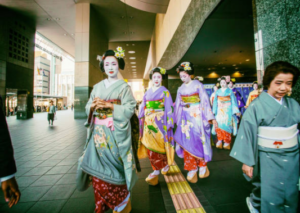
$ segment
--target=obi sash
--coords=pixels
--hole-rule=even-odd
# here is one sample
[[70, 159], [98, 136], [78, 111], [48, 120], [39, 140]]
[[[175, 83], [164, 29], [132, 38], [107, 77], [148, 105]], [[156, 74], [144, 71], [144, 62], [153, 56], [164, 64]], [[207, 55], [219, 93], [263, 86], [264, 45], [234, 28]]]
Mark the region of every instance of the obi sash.
[[258, 143], [260, 146], [277, 149], [288, 148], [295, 146], [298, 142], [298, 135], [299, 131], [297, 128], [297, 124], [294, 125], [289, 127], [270, 127], [262, 126], [258, 128]]
[[218, 101], [225, 103], [226, 102], [230, 102], [231, 100], [230, 96], [218, 96]]
[[150, 101], [146, 101], [146, 105], [145, 108], [147, 111], [152, 111], [159, 112], [164, 111], [165, 108], [164, 105], [163, 99], [159, 99], [159, 100]]
[[[113, 115], [113, 110], [111, 109], [103, 109], [101, 110], [100, 109], [96, 110], [97, 114], [94, 116], [97, 117], [99, 119], [105, 119], [111, 117], [112, 119]], [[120, 105], [121, 103], [121, 101], [116, 99], [112, 99], [114, 100], [107, 100], [107, 102], [109, 102], [113, 104]]]
[[181, 97], [183, 104], [184, 102], [183, 106], [186, 108], [189, 108], [194, 105], [199, 105], [201, 100], [200, 101], [199, 94], [197, 93], [193, 93], [195, 94], [187, 95], [182, 95]]

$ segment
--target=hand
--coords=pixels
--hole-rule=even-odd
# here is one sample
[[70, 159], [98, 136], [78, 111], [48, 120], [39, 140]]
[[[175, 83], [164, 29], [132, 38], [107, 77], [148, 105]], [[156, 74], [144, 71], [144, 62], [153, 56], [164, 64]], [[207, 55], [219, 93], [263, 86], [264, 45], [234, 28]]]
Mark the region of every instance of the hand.
[[114, 109], [114, 105], [111, 103], [100, 99], [97, 103], [97, 105], [95, 109], [97, 110], [98, 109], [109, 108], [113, 110]]
[[251, 167], [245, 164], [243, 164], [242, 169], [244, 174], [245, 174], [250, 178], [254, 177], [253, 176], [253, 167]]
[[212, 120], [212, 122], [216, 130], [218, 128], [218, 124], [216, 120]]
[[91, 111], [93, 112], [95, 109], [99, 100], [102, 100], [98, 97], [95, 97], [91, 105], [90, 110]]
[[241, 115], [241, 113], [235, 113], [237, 114], [235, 115], [240, 117]]
[[10, 179], [2, 182], [1, 185], [4, 195], [5, 201], [10, 203], [8, 203], [9, 208], [13, 207], [12, 206], [17, 204], [20, 198], [21, 194], [18, 188], [18, 185], [16, 181], [15, 177], [14, 177]]

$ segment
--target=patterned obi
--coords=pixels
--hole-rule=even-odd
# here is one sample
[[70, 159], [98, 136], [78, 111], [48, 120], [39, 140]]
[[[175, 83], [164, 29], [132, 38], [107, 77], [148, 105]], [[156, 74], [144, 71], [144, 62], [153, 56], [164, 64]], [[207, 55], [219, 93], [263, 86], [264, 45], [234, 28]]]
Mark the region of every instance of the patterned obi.
[[227, 102], [231, 102], [231, 100], [230, 96], [218, 96], [218, 101], [225, 103]]
[[201, 101], [199, 97], [199, 93], [193, 93], [195, 94], [187, 95], [181, 95], [181, 98], [183, 103], [187, 103], [188, 104], [184, 104], [183, 107], [190, 108], [191, 106], [200, 104], [200, 100]]
[[[105, 118], [113, 117], [113, 113], [112, 109], [99, 109], [95, 111], [100, 114], [95, 115], [95, 117], [97, 117], [99, 119], [107, 119]], [[120, 105], [121, 105], [121, 101], [117, 99], [112, 99], [114, 100], [107, 100], [107, 102], [109, 102], [113, 104]]]
[[257, 95], [259, 94], [254, 94], [252, 95], [251, 96], [251, 101], [252, 101], [259, 96]]
[[150, 101], [146, 101], [146, 105], [145, 109], [157, 111], [164, 111], [165, 107], [164, 106], [163, 99], [159, 99], [159, 100]]

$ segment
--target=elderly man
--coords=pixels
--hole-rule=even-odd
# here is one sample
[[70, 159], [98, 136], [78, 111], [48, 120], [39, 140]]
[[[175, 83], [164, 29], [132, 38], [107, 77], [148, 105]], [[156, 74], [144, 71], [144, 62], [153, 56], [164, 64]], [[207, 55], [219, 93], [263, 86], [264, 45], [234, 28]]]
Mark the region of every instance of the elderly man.
[[18, 188], [18, 185], [15, 178], [16, 168], [16, 166], [13, 154], [13, 149], [9, 132], [5, 117], [3, 111], [2, 99], [0, 95], [0, 137], [1, 135], [0, 145], [1, 149], [0, 150], [0, 175], [1, 187], [3, 191], [4, 195], [5, 201], [8, 202], [8, 206], [11, 207], [16, 204], [17, 204], [20, 198], [21, 194]]

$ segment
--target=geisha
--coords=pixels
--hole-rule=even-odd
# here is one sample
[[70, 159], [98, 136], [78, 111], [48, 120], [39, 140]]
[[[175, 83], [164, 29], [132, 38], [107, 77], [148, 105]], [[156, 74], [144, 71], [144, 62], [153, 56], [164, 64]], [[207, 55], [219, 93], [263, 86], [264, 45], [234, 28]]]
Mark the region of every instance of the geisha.
[[125, 65], [124, 58], [124, 50], [119, 46], [117, 51], [109, 50], [105, 52], [100, 63], [100, 69], [109, 77], [94, 85], [90, 98], [86, 106], [86, 112], [89, 117], [90, 129], [89, 142], [85, 152], [81, 166], [82, 170], [92, 177], [92, 184], [94, 189], [95, 203], [95, 213], [103, 213], [109, 209], [113, 209], [114, 213], [120, 212], [125, 213], [129, 213], [131, 209], [130, 193], [137, 179], [135, 162], [133, 158], [131, 128], [130, 120], [134, 112], [136, 106], [136, 102], [132, 94], [130, 87], [125, 81], [118, 79], [118, 75], [119, 69], [124, 69]]
[[[231, 138], [232, 132], [235, 136], [237, 132], [237, 125], [238, 121], [236, 116], [240, 116], [240, 112], [237, 103], [236, 98], [232, 90], [227, 87], [226, 77], [221, 77], [220, 82], [221, 88], [216, 92], [213, 104], [213, 112], [216, 117], [216, 120], [218, 124], [218, 128], [215, 128], [215, 132], [217, 133], [218, 143], [217, 141], [216, 147], [220, 149], [224, 148], [225, 149], [230, 149]], [[224, 146], [222, 145], [224, 141]]]
[[253, 87], [253, 91], [250, 92], [247, 100], [245, 108], [249, 108], [248, 107], [253, 100], [258, 97], [259, 94], [258, 85], [257, 81], [254, 81], [252, 87]]
[[231, 79], [229, 83], [228, 84], [228, 88], [230, 88], [233, 92], [235, 95], [238, 105], [239, 111], [240, 109], [241, 114], [243, 114], [244, 110], [245, 103], [242, 96], [239, 91], [235, 88], [234, 87], [235, 83], [235, 79]]
[[173, 102], [169, 91], [165, 87], [161, 85], [162, 80], [166, 78], [166, 70], [160, 67], [156, 67], [151, 70], [150, 77], [153, 85], [144, 95], [139, 114], [140, 126], [140, 139], [141, 143], [138, 152], [140, 159], [148, 156], [151, 164], [154, 171], [147, 176], [146, 181], [149, 185], [157, 185], [160, 172], [164, 175], [166, 175], [174, 160], [174, 156], [175, 152], [173, 136], [174, 119], [173, 114], [174, 116]]
[[211, 94], [210, 99], [211, 106], [213, 106], [213, 104], [216, 92], [220, 87], [220, 85], [221, 84], [217, 83], [213, 86], [213, 91], [215, 91]]
[[176, 144], [176, 152], [179, 157], [184, 158], [184, 169], [188, 171], [187, 180], [195, 184], [198, 180], [198, 167], [200, 167], [199, 172], [199, 178], [207, 178], [210, 174], [206, 163], [212, 160], [212, 153], [210, 137], [210, 127], [209, 122], [213, 122], [214, 125], [217, 125], [213, 114], [211, 108], [208, 95], [207, 94], [202, 83], [197, 80], [191, 80], [191, 77], [194, 73], [194, 68], [192, 63], [183, 61], [177, 70], [183, 83], [178, 90], [175, 105], [175, 117], [177, 128], [174, 137]]
[[299, 76], [299, 69], [287, 62], [278, 61], [273, 63], [266, 68], [263, 80], [263, 84], [267, 91], [262, 93], [250, 104], [241, 121], [240, 128], [230, 155], [234, 158], [243, 163], [242, 170], [247, 180], [252, 182], [255, 187], [250, 196], [245, 199], [250, 211], [255, 213], [259, 212], [282, 213], [286, 212], [297, 213], [298, 200], [299, 162], [299, 136], [297, 126], [300, 121], [300, 105], [293, 99], [286, 96], [296, 83]]

